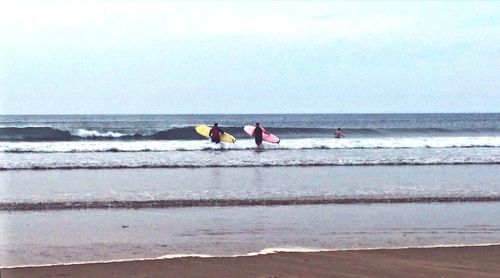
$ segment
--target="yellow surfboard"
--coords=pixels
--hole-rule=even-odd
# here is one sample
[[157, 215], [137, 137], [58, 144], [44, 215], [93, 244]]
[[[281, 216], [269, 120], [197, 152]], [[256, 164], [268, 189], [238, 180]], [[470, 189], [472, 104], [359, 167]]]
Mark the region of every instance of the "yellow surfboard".
[[[201, 135], [205, 137], [209, 138], [209, 134], [211, 127], [204, 125], [197, 125], [195, 128], [196, 132]], [[236, 141], [235, 137], [225, 132], [223, 133], [225, 134], [221, 134], [220, 138], [222, 142], [234, 143]]]

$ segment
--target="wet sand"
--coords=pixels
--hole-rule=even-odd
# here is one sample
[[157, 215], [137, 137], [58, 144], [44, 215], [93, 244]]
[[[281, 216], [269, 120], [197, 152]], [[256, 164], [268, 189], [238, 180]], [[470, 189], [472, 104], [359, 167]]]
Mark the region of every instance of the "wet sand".
[[93, 263], [85, 264], [1, 269], [1, 278], [18, 277], [171, 277], [499, 277], [500, 271], [500, 245], [494, 246], [455, 247], [419, 248], [388, 250], [343, 251], [299, 253], [278, 253], [246, 257], [206, 258], [183, 258], [105, 263]]

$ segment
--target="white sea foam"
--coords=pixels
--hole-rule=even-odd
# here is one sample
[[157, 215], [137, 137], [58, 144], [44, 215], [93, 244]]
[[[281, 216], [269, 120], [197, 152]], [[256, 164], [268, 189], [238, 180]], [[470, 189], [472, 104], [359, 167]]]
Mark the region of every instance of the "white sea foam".
[[28, 153], [4, 153], [0, 158], [0, 169], [6, 170], [13, 169], [89, 169], [112, 168], [161, 168], [184, 167], [244, 167], [267, 166], [328, 166], [403, 165], [424, 165], [477, 164], [500, 164], [500, 148], [445, 148], [379, 149], [343, 149], [331, 150], [315, 149], [311, 150], [257, 151], [251, 146], [249, 150], [232, 151], [227, 149], [221, 150], [221, 146], [216, 146], [207, 142], [197, 151], [118, 152], [82, 152]]
[[116, 138], [121, 137], [127, 135], [122, 133], [109, 131], [105, 132], [100, 132], [95, 130], [79, 129], [72, 135], [75, 135], [81, 137], [114, 137]]
[[326, 139], [296, 139], [284, 140], [282, 144], [265, 144], [263, 151], [256, 151], [255, 143], [250, 139], [240, 140], [233, 144], [228, 143], [216, 145], [206, 140], [150, 140], [128, 141], [76, 141], [54, 142], [0, 142], [0, 169], [70, 169], [93, 168], [149, 168], [190, 167], [242, 167], [265, 166], [330, 166], [353, 165], [421, 165], [444, 164], [500, 164], [500, 137], [435, 137], [431, 138], [406, 138]]
[[[206, 140], [155, 140], [133, 141], [74, 141], [52, 142], [0, 142], [0, 152], [117, 152], [143, 152], [154, 151], [158, 152], [169, 151], [192, 151], [224, 149], [229, 150], [247, 150], [256, 148], [252, 139], [242, 139], [233, 144], [226, 143], [219, 145], [212, 144]], [[425, 138], [417, 137], [415, 138], [395, 138], [333, 139], [329, 138], [315, 139], [309, 138], [284, 140], [279, 144], [265, 144], [265, 149], [270, 150], [333, 149], [386, 149], [409, 148], [458, 148], [491, 147], [496, 148], [500, 147], [500, 137], [439, 137]], [[109, 132], [104, 134], [93, 131], [81, 131], [86, 136], [108, 136], [119, 137], [125, 134]]]

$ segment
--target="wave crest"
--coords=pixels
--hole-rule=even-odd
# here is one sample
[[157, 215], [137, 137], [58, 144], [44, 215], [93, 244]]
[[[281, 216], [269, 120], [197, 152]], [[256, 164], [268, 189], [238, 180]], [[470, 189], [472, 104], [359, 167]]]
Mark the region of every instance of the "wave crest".
[[[122, 130], [98, 130], [82, 128], [70, 131], [51, 127], [42, 127], [34, 126], [32, 127], [0, 127], [0, 141], [71, 141], [94, 140], [117, 140], [124, 141], [147, 140], [197, 140], [203, 137], [195, 133], [194, 126], [174, 127], [165, 130], [157, 131], [150, 134], [145, 134], [138, 132], [132, 133]], [[500, 135], [500, 129], [485, 128], [473, 129], [455, 129], [433, 128], [380, 128], [376, 129], [366, 128], [359, 128], [355, 129], [345, 128], [344, 132], [348, 138], [366, 138], [381, 137], [385, 138], [396, 137], [425, 137], [448, 136], [464, 136], [468, 135], [473, 136]], [[265, 127], [269, 131], [283, 139], [312, 138], [332, 138], [335, 132], [334, 128], [304, 128], [282, 127]], [[237, 138], [250, 138], [244, 131], [242, 127], [232, 126], [230, 127], [223, 127], [223, 130], [231, 134]]]

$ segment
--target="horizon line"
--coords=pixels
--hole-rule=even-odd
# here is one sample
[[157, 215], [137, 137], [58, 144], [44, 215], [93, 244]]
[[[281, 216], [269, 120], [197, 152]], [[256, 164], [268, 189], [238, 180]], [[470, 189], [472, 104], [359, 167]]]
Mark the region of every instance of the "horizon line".
[[211, 115], [377, 115], [400, 114], [500, 114], [500, 111], [496, 112], [385, 112], [351, 113], [335, 113], [329, 112], [325, 113], [321, 112], [316, 113], [312, 112], [296, 113], [127, 113], [78, 113], [72, 114], [64, 113], [44, 114], [46, 113], [34, 114], [0, 114], [0, 116], [78, 116], [85, 115], [106, 116], [110, 116], [117, 115], [115, 116], [128, 115], [132, 116], [134, 115], [138, 116], [171, 115]]

